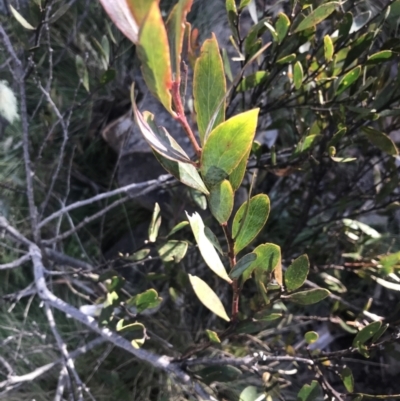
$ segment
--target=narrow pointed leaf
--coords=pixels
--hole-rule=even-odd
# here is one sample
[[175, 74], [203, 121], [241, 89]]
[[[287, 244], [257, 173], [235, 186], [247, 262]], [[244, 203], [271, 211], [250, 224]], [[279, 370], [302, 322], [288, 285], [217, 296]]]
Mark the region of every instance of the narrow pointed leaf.
[[209, 203], [210, 211], [220, 224], [226, 223], [228, 220], [232, 212], [234, 200], [234, 196], [232, 186], [228, 180], [225, 180], [210, 189]]
[[215, 331], [209, 330], [207, 328], [206, 333], [210, 341], [214, 343], [221, 343], [221, 341], [218, 336], [218, 335]]
[[324, 53], [325, 59], [327, 63], [331, 61], [334, 53], [334, 46], [331, 37], [328, 35], [327, 34], [324, 38]]
[[390, 155], [398, 155], [399, 153], [396, 145], [391, 138], [382, 132], [370, 127], [362, 127], [363, 132], [365, 133], [369, 141], [374, 145], [384, 152]]
[[142, 64], [142, 73], [148, 88], [156, 98], [158, 98], [165, 108], [172, 114], [174, 113], [171, 108], [171, 95], [170, 91], [172, 84], [170, 53], [167, 34], [160, 10], [157, 2], [153, 2], [141, 27], [139, 35], [139, 44], [137, 48], [139, 58]]
[[185, 227], [190, 224], [187, 221], [183, 221], [174, 226], [168, 234], [167, 237], [169, 237], [171, 236]]
[[[268, 217], [270, 209], [270, 201], [267, 195], [263, 194], [260, 194], [255, 196], [241, 206], [235, 215], [232, 228], [232, 233], [235, 243], [234, 248], [235, 254], [236, 254], [250, 243], [258, 234], [264, 226]], [[248, 208], [245, 206], [249, 202]], [[247, 208], [247, 213], [245, 216], [246, 210]]]
[[11, 5], [9, 5], [10, 10], [16, 20], [26, 29], [31, 30], [35, 30], [35, 29], [19, 12]]
[[182, 48], [185, 28], [186, 14], [190, 11], [193, 1], [194, 0], [180, 0], [174, 7], [170, 13], [168, 19], [166, 23], [171, 54], [171, 66], [173, 77], [175, 81], [180, 81], [180, 74], [181, 58]]
[[101, 3], [106, 12], [117, 27], [125, 36], [135, 44], [137, 44], [138, 40], [139, 29], [139, 25], [133, 16], [131, 11], [126, 1], [104, 0], [100, 0]]
[[288, 300], [294, 303], [296, 303], [302, 305], [308, 305], [317, 303], [326, 298], [330, 293], [328, 290], [324, 289], [313, 289], [309, 290], [295, 293], [284, 297], [284, 299]]
[[[201, 143], [204, 144], [205, 140], [205, 133], [212, 116], [224, 97], [226, 92], [226, 83], [223, 62], [219, 52], [219, 48], [217, 40], [214, 33], [211, 38], [205, 41], [201, 49], [201, 53], [195, 64], [193, 83], [193, 88], [194, 104], [197, 115], [197, 121]], [[213, 128], [217, 126], [225, 120], [225, 103], [219, 110], [216, 118], [213, 124]]]
[[249, 267], [243, 274], [243, 282], [247, 280], [251, 275], [253, 271], [255, 271], [256, 279], [263, 282], [265, 281], [261, 278], [266, 275], [268, 280], [270, 275], [277, 267], [281, 265], [281, 250], [279, 246], [275, 244], [270, 243], [266, 243], [258, 246], [253, 251], [257, 256], [257, 258]]
[[156, 241], [161, 223], [161, 219], [160, 208], [158, 203], [155, 203], [151, 223], [150, 222], [148, 233], [150, 242], [154, 242]]
[[228, 275], [224, 266], [221, 261], [217, 252], [213, 245], [206, 235], [205, 232], [205, 227], [203, 221], [198, 213], [195, 213], [190, 217], [187, 212], [186, 214], [190, 224], [201, 254], [205, 262], [211, 270], [215, 273], [220, 277], [230, 283], [232, 282]]
[[293, 261], [293, 262], [288, 268], [285, 273], [285, 283], [287, 291], [291, 292], [301, 287], [304, 283], [308, 275], [309, 269], [309, 261], [307, 255], [302, 255]]
[[360, 75], [361, 71], [361, 66], [357, 66], [357, 67], [347, 73], [342, 79], [337, 89], [336, 94], [336, 95], [340, 95], [342, 93], [353, 84], [356, 82]]
[[300, 62], [298, 61], [297, 61], [294, 66], [293, 71], [293, 78], [295, 89], [298, 90], [301, 88], [303, 80], [303, 68]]
[[295, 30], [294, 33], [300, 32], [315, 26], [327, 18], [331, 14], [334, 12], [336, 7], [341, 4], [338, 2], [329, 2], [318, 7], [307, 16], [301, 22]]
[[146, 114], [145, 116], [140, 113], [136, 106], [133, 94], [133, 86], [131, 97], [135, 120], [143, 136], [153, 150], [165, 157], [171, 160], [192, 163], [188, 156], [171, 136], [167, 132], [164, 127], [158, 127], [154, 124], [153, 117], [150, 113]]
[[253, 109], [233, 117], [219, 125], [211, 132], [204, 146], [202, 154], [202, 164], [201, 171], [206, 184], [214, 185], [226, 178], [242, 160], [244, 154], [250, 150], [254, 137], [257, 124], [257, 120], [259, 109]]
[[204, 306], [218, 316], [227, 321], [231, 321], [230, 320], [221, 301], [212, 289], [203, 280], [196, 276], [189, 275], [189, 279], [193, 289], [196, 295]]
[[241, 258], [236, 264], [229, 274], [231, 278], [236, 279], [238, 279], [242, 274], [257, 258], [257, 254], [255, 253], [249, 253]]
[[275, 26], [275, 30], [276, 30], [278, 44], [280, 44], [286, 36], [290, 26], [290, 21], [286, 14], [282, 13], [279, 13]]
[[296, 54], [292, 53], [293, 54], [290, 54], [281, 58], [276, 61], [277, 64], [287, 64], [292, 63], [295, 59], [296, 61]]
[[383, 50], [372, 55], [368, 58], [366, 64], [368, 65], [379, 64], [388, 61], [392, 58], [393, 54], [394, 53], [390, 50]]
[[358, 332], [353, 341], [353, 347], [358, 347], [361, 345], [363, 345], [375, 335], [381, 327], [382, 326], [382, 322], [381, 321], [377, 321], [371, 323]]

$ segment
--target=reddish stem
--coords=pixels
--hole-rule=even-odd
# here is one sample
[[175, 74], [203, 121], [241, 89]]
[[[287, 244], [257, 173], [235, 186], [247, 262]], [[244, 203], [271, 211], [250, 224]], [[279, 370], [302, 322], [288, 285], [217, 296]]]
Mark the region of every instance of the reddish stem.
[[189, 124], [187, 120], [181, 100], [180, 93], [180, 82], [175, 80], [172, 84], [171, 92], [174, 106], [176, 115], [175, 118], [183, 127], [199, 159], [200, 159], [202, 150], [201, 149]]
[[[234, 241], [228, 227], [227, 223], [220, 224], [221, 225], [225, 235], [227, 241], [228, 247], [228, 256], [230, 264], [231, 270], [233, 269], [236, 264], [236, 257], [234, 251]], [[231, 318], [232, 322], [236, 322], [238, 317], [239, 309], [240, 288], [239, 288], [237, 279], [233, 279], [232, 284], [233, 293], [232, 306], [232, 316]]]

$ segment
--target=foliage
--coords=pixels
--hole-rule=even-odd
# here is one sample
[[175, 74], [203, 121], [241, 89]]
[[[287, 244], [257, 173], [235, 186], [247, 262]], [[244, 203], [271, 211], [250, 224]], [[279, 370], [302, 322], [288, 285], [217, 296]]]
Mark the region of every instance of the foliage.
[[[229, 33], [212, 33], [190, 13], [193, 0], [180, 0], [173, 6], [155, 1], [101, 0], [103, 8], [124, 37], [103, 17], [97, 4], [68, 5], [55, 11], [53, 2], [37, 2], [24, 11], [12, 7], [12, 46], [4, 29], [0, 38], [11, 59], [14, 46], [25, 69], [18, 81], [18, 64], [0, 56], [0, 65], [9, 67], [19, 91], [20, 117], [8, 122], [2, 144], [0, 183], [8, 192], [0, 197], [1, 215], [42, 250], [48, 287], [60, 298], [96, 319], [99, 325], [129, 340], [135, 357], [144, 349], [154, 354], [152, 382], [146, 382], [141, 361], [111, 379], [125, 390], [111, 397], [129, 398], [131, 377], [138, 373], [131, 399], [195, 399], [195, 393], [202, 398], [256, 401], [262, 399], [332, 399], [389, 398], [400, 392], [387, 376], [379, 391], [366, 381], [357, 362], [368, 358], [396, 365], [398, 331], [394, 313], [399, 309], [399, 150], [399, 90], [397, 20], [400, 15], [400, 1], [388, 1], [376, 11], [351, 2], [292, 1], [277, 13], [255, 1], [224, 2]], [[123, 88], [121, 113], [126, 113], [130, 98], [134, 122], [158, 162], [171, 176], [142, 185], [146, 191], [164, 185], [171, 195], [168, 202], [156, 202], [151, 216], [128, 202], [139, 195], [112, 189], [114, 155], [90, 133], [111, 122], [111, 117], [98, 124], [104, 98], [117, 96], [118, 87]], [[5, 222], [2, 254], [6, 299], [22, 305], [17, 289], [30, 283], [40, 289], [36, 274], [28, 279], [17, 271], [33, 257], [23, 241], [17, 246]], [[102, 255], [105, 239], [133, 233], [135, 222], [141, 232], [140, 241], [108, 262]], [[77, 329], [63, 316], [56, 316], [57, 326], [71, 348], [77, 345]], [[76, 374], [67, 379], [62, 367], [57, 386], [59, 391], [69, 379], [69, 391], [79, 397], [83, 391]], [[154, 110], [142, 110], [145, 86], [157, 101]], [[67, 35], [69, 22], [78, 23], [77, 33]], [[3, 378], [11, 394], [19, 389], [6, 383], [14, 371]], [[91, 31], [90, 18], [102, 22]], [[42, 297], [34, 291], [28, 305]], [[48, 299], [42, 298], [46, 307], [57, 307]], [[51, 327], [51, 316], [40, 324]], [[64, 85], [65, 73], [74, 84]], [[151, 217], [148, 227], [137, 224]], [[117, 161], [125, 155], [122, 143]], [[53, 329], [59, 350], [64, 349]], [[173, 196], [178, 197], [178, 207], [173, 208]], [[295, 375], [290, 387], [287, 375]], [[55, 288], [66, 281], [67, 289]], [[58, 18], [66, 24], [56, 28]], [[86, 389], [85, 396], [98, 397]], [[173, 371], [179, 379], [168, 378]]]

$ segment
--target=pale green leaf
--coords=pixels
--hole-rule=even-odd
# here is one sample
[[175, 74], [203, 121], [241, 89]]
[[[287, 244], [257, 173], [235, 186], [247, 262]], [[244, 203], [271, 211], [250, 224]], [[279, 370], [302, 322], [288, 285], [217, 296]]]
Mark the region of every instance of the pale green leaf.
[[284, 297], [283, 298], [292, 302], [295, 303], [302, 305], [308, 305], [317, 303], [326, 298], [330, 293], [328, 290], [324, 289], [320, 288], [322, 289], [313, 289], [305, 291], [295, 293], [288, 295]]
[[341, 371], [340, 375], [344, 385], [347, 391], [351, 393], [354, 391], [354, 380], [352, 372], [350, 368], [346, 367]]
[[329, 35], [325, 35], [324, 40], [324, 53], [325, 59], [327, 63], [331, 61], [334, 53], [334, 46], [331, 38]]
[[282, 13], [279, 13], [275, 26], [277, 37], [278, 44], [282, 44], [281, 43], [286, 36], [290, 26], [290, 21], [286, 14]]
[[162, 261], [165, 262], [172, 262], [179, 263], [184, 257], [187, 251], [188, 247], [188, 243], [184, 241], [171, 240], [166, 243], [162, 245], [157, 247], [158, 252]]
[[295, 401], [313, 401], [318, 398], [318, 397], [320, 393], [320, 388], [318, 383], [315, 379], [310, 383], [312, 384], [307, 384], [303, 385], [303, 386], [297, 395], [297, 400]]
[[194, 236], [199, 247], [200, 252], [205, 262], [211, 270], [215, 273], [220, 277], [230, 283], [232, 282], [228, 275], [224, 266], [221, 261], [217, 252], [213, 245], [206, 235], [205, 232], [205, 227], [203, 221], [201, 217], [198, 213], [194, 213], [191, 217], [187, 212], [186, 214], [192, 229]]
[[160, 208], [158, 203], [155, 203], [155, 204], [151, 221], [148, 231], [149, 241], [151, 242], [155, 242], [157, 238], [162, 218], [161, 220]]
[[11, 5], [9, 5], [10, 10], [16, 20], [26, 29], [31, 30], [35, 30], [35, 29], [19, 12]]
[[295, 89], [298, 90], [301, 88], [303, 80], [303, 69], [302, 64], [298, 61], [297, 61], [294, 66], [293, 69], [293, 78]]
[[204, 306], [212, 312], [226, 321], [230, 321], [230, 320], [221, 301], [215, 293], [209, 286], [209, 285], [197, 276], [193, 276], [189, 274], [189, 279], [193, 289], [196, 295]]

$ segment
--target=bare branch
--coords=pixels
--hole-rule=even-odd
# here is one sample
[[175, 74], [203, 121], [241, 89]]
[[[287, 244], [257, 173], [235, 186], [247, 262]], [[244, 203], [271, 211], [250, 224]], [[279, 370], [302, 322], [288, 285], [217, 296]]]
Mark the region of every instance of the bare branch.
[[0, 265], [0, 270], [13, 269], [18, 267], [30, 260], [30, 256], [31, 255], [27, 254], [9, 263], [3, 264]]

